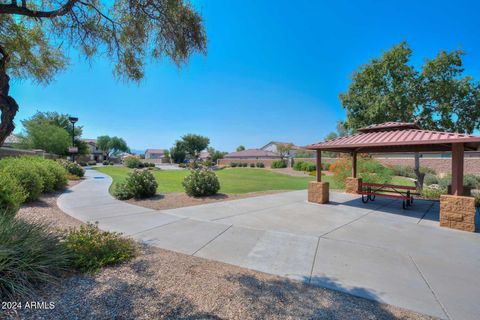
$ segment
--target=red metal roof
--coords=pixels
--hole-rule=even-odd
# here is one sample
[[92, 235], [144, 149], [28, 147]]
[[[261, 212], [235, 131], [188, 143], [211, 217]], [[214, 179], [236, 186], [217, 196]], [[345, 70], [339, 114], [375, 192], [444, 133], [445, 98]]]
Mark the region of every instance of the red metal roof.
[[405, 152], [451, 151], [451, 143], [465, 143], [465, 150], [477, 150], [480, 146], [480, 136], [465, 134], [423, 130], [413, 123], [385, 123], [360, 129], [360, 132], [354, 135], [339, 138], [314, 144], [308, 145], [306, 149], [317, 150], [326, 150], [342, 152]]

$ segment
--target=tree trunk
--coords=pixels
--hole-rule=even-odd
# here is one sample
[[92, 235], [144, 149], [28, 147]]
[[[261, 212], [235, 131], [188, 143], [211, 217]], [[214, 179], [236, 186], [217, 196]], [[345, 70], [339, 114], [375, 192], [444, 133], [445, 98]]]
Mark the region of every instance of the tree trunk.
[[423, 185], [424, 181], [425, 173], [420, 172], [420, 155], [417, 151], [415, 154], [415, 164], [414, 171], [417, 179], [415, 183], [416, 184], [416, 188], [419, 192], [420, 191], [423, 189]]
[[9, 96], [9, 81], [10, 79], [6, 72], [7, 63], [9, 58], [2, 47], [0, 47], [0, 53], [2, 56], [0, 60], [0, 109], [1, 113], [0, 128], [0, 146], [2, 146], [5, 140], [11, 133], [15, 128], [13, 120], [15, 116], [18, 111], [18, 106], [16, 102], [13, 98]]

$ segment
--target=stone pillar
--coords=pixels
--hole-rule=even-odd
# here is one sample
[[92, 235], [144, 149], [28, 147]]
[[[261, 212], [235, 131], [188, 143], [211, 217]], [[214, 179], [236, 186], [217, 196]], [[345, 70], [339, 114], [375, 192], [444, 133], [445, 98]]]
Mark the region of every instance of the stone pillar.
[[358, 194], [361, 193], [362, 189], [362, 179], [360, 178], [347, 177], [345, 181], [345, 192], [348, 193]]
[[308, 191], [308, 201], [310, 202], [322, 204], [330, 202], [329, 201], [329, 183], [327, 182], [321, 182], [311, 181], [309, 182]]
[[474, 198], [472, 197], [449, 195], [442, 195], [440, 199], [440, 226], [466, 231], [475, 232], [476, 227], [475, 224], [475, 215], [476, 211]]

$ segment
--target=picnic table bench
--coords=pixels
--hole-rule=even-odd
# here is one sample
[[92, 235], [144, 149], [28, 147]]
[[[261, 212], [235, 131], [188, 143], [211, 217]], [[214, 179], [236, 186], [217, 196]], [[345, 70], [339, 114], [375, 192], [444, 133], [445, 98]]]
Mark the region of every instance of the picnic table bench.
[[402, 199], [402, 205], [403, 209], [405, 209], [413, 204], [413, 195], [420, 195], [416, 191], [416, 187], [410, 186], [405, 186], [388, 184], [368, 183], [363, 183], [361, 192], [362, 198], [362, 202], [366, 203], [369, 201], [374, 201], [376, 196], [386, 197], [398, 199]]

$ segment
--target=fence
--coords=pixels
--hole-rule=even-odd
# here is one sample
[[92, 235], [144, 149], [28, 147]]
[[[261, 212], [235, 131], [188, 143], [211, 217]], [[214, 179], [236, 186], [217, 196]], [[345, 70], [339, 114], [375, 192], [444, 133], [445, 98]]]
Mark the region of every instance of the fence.
[[55, 159], [60, 157], [57, 155], [48, 153], [42, 150], [27, 150], [11, 148], [4, 147], [0, 147], [0, 158], [16, 156], [28, 155], [33, 156], [38, 156], [49, 159]]

